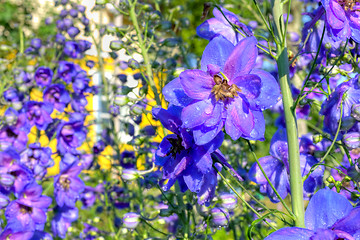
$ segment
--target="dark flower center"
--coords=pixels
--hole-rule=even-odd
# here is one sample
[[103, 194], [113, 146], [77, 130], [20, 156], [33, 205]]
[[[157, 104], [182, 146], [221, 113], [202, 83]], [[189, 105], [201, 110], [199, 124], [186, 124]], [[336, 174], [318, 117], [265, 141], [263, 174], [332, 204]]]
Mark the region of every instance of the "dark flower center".
[[172, 145], [170, 151], [170, 155], [171, 153], [172, 157], [176, 157], [177, 154], [186, 149], [184, 147], [182, 144], [182, 140], [181, 137], [177, 135], [177, 138], [176, 139], [172, 138], [169, 138], [168, 140], [171, 144]]
[[348, 10], [352, 11], [354, 6], [355, 6], [357, 2], [360, 3], [360, 1], [358, 0], [338, 0], [338, 3], [342, 6], [345, 11], [349, 11]]
[[227, 80], [226, 79], [222, 79], [219, 75], [215, 75], [214, 78], [215, 86], [212, 88], [211, 93], [213, 93], [215, 95], [216, 101], [222, 100], [222, 101], [238, 96], [238, 93], [236, 92], [241, 92], [241, 89], [236, 86], [235, 84], [229, 85]]
[[27, 213], [31, 214], [32, 212], [32, 208], [24, 205], [20, 205], [20, 212], [23, 214], [27, 214]]
[[60, 183], [60, 184], [64, 190], [64, 191], [68, 191], [70, 187], [71, 180], [67, 177], [63, 176], [64, 177], [61, 177], [59, 181]]
[[15, 133], [13, 133], [15, 132], [11, 130], [13, 129], [7, 128], [6, 131], [7, 136], [10, 138], [17, 138], [17, 134]]

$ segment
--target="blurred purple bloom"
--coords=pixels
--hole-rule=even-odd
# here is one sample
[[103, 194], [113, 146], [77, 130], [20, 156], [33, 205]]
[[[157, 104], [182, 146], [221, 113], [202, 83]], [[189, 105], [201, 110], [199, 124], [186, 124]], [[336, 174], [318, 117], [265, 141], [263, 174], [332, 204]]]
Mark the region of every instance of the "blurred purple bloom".
[[31, 143], [33, 144], [29, 144], [28, 148], [26, 150], [21, 153], [21, 157], [20, 162], [22, 163], [30, 169], [33, 173], [35, 178], [39, 180], [40, 180], [44, 177], [47, 172], [47, 168], [51, 167], [55, 164], [51, 156], [52, 152], [51, 148], [47, 147], [41, 147], [40, 143]]
[[76, 71], [75, 64], [71, 62], [63, 61], [59, 61], [58, 66], [57, 73], [59, 78], [61, 78], [64, 82], [68, 84], [72, 81], [73, 77], [75, 77], [77, 73]]
[[311, 199], [307, 207], [305, 214], [305, 224], [306, 228], [290, 227], [283, 228], [269, 235], [265, 240], [281, 240], [285, 239], [290, 240], [296, 240], [301, 239], [305, 240], [320, 239], [359, 239], [360, 235], [360, 223], [358, 220], [360, 217], [360, 207], [353, 208], [350, 202], [343, 196], [328, 189], [321, 189]]
[[76, 207], [72, 208], [66, 206], [60, 207], [57, 206], [54, 210], [55, 214], [55, 215], [51, 222], [52, 227], [52, 231], [54, 235], [54, 236], [58, 236], [61, 238], [65, 238], [68, 228], [72, 225], [70, 224], [78, 219], [78, 210]]
[[54, 108], [58, 110], [59, 112], [63, 112], [65, 108], [70, 101], [71, 99], [69, 94], [64, 85], [60, 84], [52, 84], [46, 88], [43, 95], [44, 95], [44, 102], [48, 102], [52, 104], [53, 104]]
[[224, 14], [224, 16], [219, 9], [215, 8], [214, 7], [213, 14], [216, 17], [207, 20], [203, 23], [197, 27], [196, 31], [199, 36], [208, 40], [211, 40], [218, 35], [221, 35], [233, 44], [236, 45], [240, 40], [244, 39], [244, 36], [234, 30], [232, 26], [228, 23], [230, 22], [234, 25], [238, 27], [239, 31], [243, 33], [246, 36], [251, 36], [253, 35], [250, 29], [244, 24], [240, 22], [238, 17], [233, 13], [224, 8], [220, 8]]
[[219, 132], [210, 142], [202, 146], [198, 146], [194, 144], [193, 132], [181, 127], [182, 123], [180, 119], [181, 107], [170, 106], [168, 110], [154, 107], [152, 111], [155, 118], [160, 120], [164, 127], [174, 133], [164, 137], [155, 154], [155, 163], [163, 168], [163, 178], [168, 180], [162, 189], [167, 190], [178, 180], [182, 191], [186, 191], [187, 189], [198, 194], [198, 204], [209, 203], [214, 196], [217, 183], [217, 174], [213, 167], [213, 161], [210, 155], [219, 148], [223, 141], [224, 136], [223, 132]]
[[234, 48], [233, 44], [221, 36], [217, 36], [211, 41], [204, 50], [201, 62], [201, 70], [187, 70], [181, 73], [180, 76], [172, 81], [164, 87], [163, 92], [166, 100], [175, 105], [183, 106], [181, 118], [183, 123], [183, 127], [193, 129], [195, 142], [198, 146], [209, 142], [221, 131], [224, 126], [226, 131], [234, 141], [240, 137], [252, 140], [264, 140], [265, 122], [262, 111], [270, 107], [276, 103], [280, 96], [280, 90], [278, 84], [272, 75], [262, 70], [254, 69], [258, 53], [256, 45], [258, 41], [253, 37], [242, 39]]
[[69, 15], [74, 18], [76, 18], [78, 15], [78, 11], [75, 9], [70, 9], [69, 11]]
[[72, 153], [76, 153], [76, 148], [81, 146], [81, 145], [86, 138], [86, 129], [84, 126], [84, 117], [82, 114], [78, 113], [73, 113], [70, 117], [69, 121], [68, 122], [62, 121], [59, 125], [57, 129], [57, 135], [56, 135], [58, 140], [57, 145], [57, 150], [62, 154], [64, 154], [68, 152]]
[[37, 38], [35, 38], [31, 40], [31, 47], [32, 47], [37, 50], [40, 49], [40, 48], [42, 44], [41, 39]]
[[75, 38], [80, 32], [80, 30], [76, 27], [71, 26], [67, 31], [67, 32], [71, 38]]
[[20, 232], [14, 231], [10, 229], [5, 229], [2, 233], [1, 231], [0, 238], [2, 240], [29, 240], [33, 237], [34, 233], [33, 231], [22, 231]]
[[52, 115], [51, 114], [53, 110], [53, 105], [50, 103], [30, 101], [29, 101], [25, 104], [24, 108], [23, 112], [24, 112], [29, 122], [30, 126], [32, 126], [36, 125], [36, 127], [40, 130], [45, 130], [49, 124], [53, 121], [50, 115]]
[[326, 12], [326, 26], [330, 34], [335, 41], [344, 41], [347, 39], [352, 38], [355, 42], [360, 43], [360, 21], [359, 23], [360, 15], [360, 4], [358, 1], [346, 0], [322, 0], [322, 4]]
[[71, 58], [76, 59], [82, 58], [82, 52], [78, 43], [74, 41], [67, 41], [64, 46], [64, 50], [63, 50], [65, 55]]
[[46, 219], [46, 212], [52, 201], [53, 200], [49, 197], [41, 195], [42, 191], [41, 186], [35, 183], [28, 184], [20, 194], [18, 199], [11, 202], [8, 206], [5, 211], [5, 215], [7, 220], [7, 229], [11, 229], [15, 232], [24, 231], [28, 231], [43, 230]]
[[[259, 159], [259, 161], [263, 169], [282, 199], [284, 199], [290, 192], [288, 152], [286, 133], [285, 129], [280, 128], [274, 135], [271, 141], [270, 150], [270, 156], [266, 156]], [[260, 185], [260, 190], [262, 193], [266, 193], [272, 202], [278, 202], [280, 201], [262, 173], [257, 163], [254, 163], [249, 172], [249, 179]], [[309, 176], [304, 182], [304, 197], [307, 198], [316, 191], [316, 189], [322, 185], [322, 179], [324, 171], [324, 166], [318, 166]], [[301, 153], [300, 158], [301, 173], [303, 177], [309, 172], [312, 166], [319, 162], [312, 155]]]
[[11, 108], [8, 108], [5, 113], [5, 119], [14, 118], [12, 117], [16, 116], [16, 118], [13, 122], [5, 123], [0, 129], [0, 150], [4, 150], [9, 147], [13, 147], [19, 152], [26, 148], [27, 142], [27, 134], [29, 133], [30, 129], [27, 123], [27, 121], [26, 117], [24, 113], [20, 114], [15, 110]]
[[40, 87], [44, 87], [49, 85], [51, 83], [53, 75], [53, 71], [50, 68], [46, 67], [39, 67], [36, 71], [34, 77], [36, 81], [36, 82]]

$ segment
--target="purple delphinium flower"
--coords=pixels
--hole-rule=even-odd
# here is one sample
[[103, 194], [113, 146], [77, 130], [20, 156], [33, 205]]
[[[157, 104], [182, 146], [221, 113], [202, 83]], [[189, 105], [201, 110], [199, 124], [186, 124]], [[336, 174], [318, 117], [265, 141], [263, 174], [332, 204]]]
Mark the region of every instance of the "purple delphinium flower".
[[20, 157], [14, 148], [10, 147], [4, 151], [0, 152], [0, 191], [7, 194], [7, 192], [14, 192], [16, 196], [22, 191], [27, 184], [33, 182], [33, 175], [31, 171], [27, 167], [20, 163]]
[[[280, 128], [274, 135], [271, 141], [270, 148], [270, 156], [266, 156], [259, 159], [259, 161], [266, 174], [279, 194], [282, 199], [286, 197], [290, 191], [289, 167], [288, 156], [288, 148], [285, 128]], [[272, 202], [278, 202], [279, 200], [272, 188], [261, 171], [258, 164], [254, 163], [249, 172], [249, 179], [260, 185], [260, 192], [266, 193]], [[304, 197], [309, 197], [318, 187], [322, 185], [322, 179], [324, 171], [324, 166], [318, 166], [309, 176], [304, 182]], [[309, 172], [311, 167], [318, 162], [315, 157], [309, 154], [301, 153], [300, 156], [301, 173], [303, 177]]]
[[40, 48], [42, 44], [42, 43], [41, 39], [37, 38], [35, 38], [31, 40], [31, 47], [37, 50], [40, 49]]
[[57, 33], [55, 36], [55, 41], [60, 44], [61, 44], [61, 45], [65, 43], [66, 39], [65, 36], [60, 33]]
[[360, 25], [359, 21], [360, 15], [360, 4], [358, 1], [346, 0], [322, 0], [322, 4], [326, 12], [326, 26], [328, 31], [332, 37], [336, 41], [344, 41], [347, 39], [352, 38], [355, 42], [360, 43]]
[[163, 91], [166, 100], [175, 105], [184, 107], [181, 117], [184, 127], [193, 130], [194, 134], [195, 143], [199, 145], [205, 144], [209, 142], [221, 131], [224, 126], [226, 131], [234, 141], [240, 137], [252, 140], [264, 140], [265, 122], [262, 111], [270, 107], [276, 103], [280, 96], [280, 90], [278, 84], [272, 75], [262, 70], [252, 68], [255, 66], [258, 51], [256, 46], [257, 42], [255, 37], [244, 38], [234, 48], [233, 44], [221, 36], [217, 36], [211, 41], [204, 50], [201, 62], [201, 70], [187, 70], [181, 73], [180, 76], [172, 81], [164, 87]]
[[81, 200], [83, 204], [83, 208], [88, 208], [93, 206], [96, 200], [98, 196], [104, 193], [104, 185], [102, 184], [100, 184], [95, 187], [85, 186], [85, 188], [82, 194], [81, 195]]
[[291, 240], [304, 239], [302, 240], [321, 239], [358, 239], [360, 231], [360, 223], [358, 220], [360, 217], [360, 207], [353, 207], [349, 201], [343, 196], [328, 189], [319, 190], [311, 199], [305, 212], [305, 224], [306, 228], [290, 227], [282, 228], [268, 236], [265, 240], [282, 240], [284, 239]]
[[44, 101], [53, 104], [54, 108], [61, 112], [63, 112], [65, 108], [70, 101], [71, 99], [69, 94], [64, 85], [60, 84], [52, 84], [46, 88], [43, 95]]
[[21, 153], [21, 157], [20, 162], [22, 163], [30, 169], [33, 173], [35, 178], [39, 180], [43, 178], [47, 172], [47, 168], [51, 167], [55, 164], [51, 156], [52, 152], [51, 148], [47, 147], [41, 147], [40, 143], [31, 143], [33, 144], [29, 144], [28, 148], [24, 151]]
[[84, 190], [85, 185], [78, 175], [82, 171], [82, 167], [78, 160], [69, 165], [64, 167], [60, 172], [54, 179], [54, 195], [57, 203], [59, 207], [67, 206], [70, 207], [75, 207], [76, 200], [80, 199], [80, 195]]
[[182, 191], [186, 191], [187, 189], [198, 194], [198, 204], [209, 203], [214, 196], [217, 183], [217, 174], [213, 167], [213, 161], [210, 155], [217, 150], [222, 143], [224, 136], [223, 132], [219, 132], [208, 144], [200, 146], [195, 145], [194, 142], [193, 133], [185, 128], [181, 127], [182, 123], [180, 119], [181, 108], [176, 106], [170, 106], [168, 110], [166, 110], [159, 108], [153, 108], [153, 114], [155, 118], [159, 119], [164, 127], [174, 133], [166, 136], [160, 144], [155, 154], [155, 163], [163, 168], [163, 178], [168, 180], [162, 189], [167, 190], [178, 180]]
[[57, 150], [62, 154], [64, 154], [68, 152], [72, 153], [76, 153], [76, 148], [81, 146], [81, 145], [86, 138], [86, 130], [84, 126], [84, 115], [83, 115], [79, 113], [73, 113], [70, 117], [69, 121], [68, 122], [62, 121], [57, 128], [57, 134], [56, 136], [58, 140], [57, 145]]
[[68, 228], [72, 225], [70, 224], [78, 219], [78, 208], [74, 207], [75, 208], [66, 207], [68, 206], [58, 207], [58, 206], [54, 209], [55, 215], [51, 222], [52, 227], [52, 231], [54, 235], [54, 236], [58, 236], [65, 239]]
[[13, 232], [24, 231], [28, 231], [43, 230], [46, 219], [46, 212], [52, 201], [53, 200], [49, 197], [42, 195], [42, 187], [34, 182], [27, 185], [24, 189], [19, 195], [19, 198], [11, 202], [8, 206], [5, 211], [5, 215], [7, 220], [7, 224], [6, 228], [15, 231]]
[[[320, 112], [320, 114], [325, 116], [324, 119], [324, 130], [330, 134], [335, 135], [337, 131], [339, 123], [340, 118], [342, 119], [342, 124], [340, 130], [339, 138], [341, 138], [343, 132], [348, 130], [355, 124], [355, 119], [351, 115], [352, 106], [355, 104], [360, 103], [360, 83], [359, 79], [360, 75], [356, 75], [356, 77], [350, 80], [339, 85], [326, 101], [323, 102]], [[342, 101], [343, 113], [340, 117], [341, 110], [341, 103]]]
[[53, 71], [50, 68], [46, 67], [39, 67], [36, 71], [34, 77], [36, 81], [36, 82], [40, 87], [44, 87], [49, 85], [51, 83], [53, 75]]
[[232, 26], [229, 23], [229, 21], [234, 25], [238, 27], [240, 32], [241, 32], [246, 36], [251, 36], [253, 35], [246, 25], [240, 22], [238, 17], [233, 13], [224, 8], [220, 8], [224, 14], [224, 16], [219, 9], [215, 8], [213, 10], [213, 15], [216, 17], [207, 20], [203, 23], [197, 27], [196, 31], [199, 36], [208, 40], [211, 40], [218, 35], [221, 35], [235, 45], [241, 40], [244, 39], [244, 36], [234, 30]]
[[1, 232], [0, 237], [1, 240], [29, 240], [33, 237], [34, 233], [33, 231], [25, 231], [17, 232], [10, 229], [5, 229], [5, 230]]
[[71, 26], [67, 31], [67, 32], [71, 38], [75, 38], [80, 32], [80, 30], [76, 27]]
[[58, 77], [61, 78], [65, 83], [69, 84], [72, 80], [74, 76], [75, 77], [77, 73], [76, 72], [75, 64], [71, 62], [63, 61], [59, 61], [58, 66], [58, 71], [57, 69]]
[[78, 43], [75, 41], [67, 41], [64, 46], [64, 50], [63, 51], [65, 55], [71, 58], [76, 59], [82, 58], [82, 52], [80, 48]]
[[19, 152], [26, 148], [27, 142], [27, 135], [30, 130], [28, 126], [27, 121], [25, 114], [20, 114], [12, 108], [8, 108], [4, 115], [6, 119], [16, 117], [16, 119], [5, 123], [0, 129], [0, 150], [4, 150], [10, 146], [15, 148]]
[[[314, 58], [315, 57], [321, 40], [322, 34], [324, 30], [324, 26], [325, 22], [323, 14], [324, 14], [324, 10], [321, 6], [312, 13], [306, 13], [311, 17], [310, 21], [305, 23], [302, 32], [302, 41], [304, 42], [310, 33], [310, 35], [305, 46], [305, 51], [310, 52]], [[340, 49], [341, 41], [334, 41], [328, 32], [329, 31], [325, 28], [324, 36], [323, 39], [319, 54], [320, 57], [325, 57], [326, 53], [335, 54], [340, 54]], [[317, 61], [320, 62], [321, 58]]]
[[23, 111], [25, 114], [27, 118], [30, 125], [31, 126], [37, 125], [35, 126], [40, 130], [45, 130], [47, 127], [52, 121], [51, 114], [53, 110], [53, 105], [49, 103], [43, 102], [28, 101], [25, 105]]
[[88, 103], [86, 98], [84, 94], [80, 93], [80, 94], [73, 93], [71, 96], [72, 100], [71, 101], [71, 105], [72, 109], [76, 112], [85, 112], [86, 110], [86, 108], [85, 108], [87, 104]]

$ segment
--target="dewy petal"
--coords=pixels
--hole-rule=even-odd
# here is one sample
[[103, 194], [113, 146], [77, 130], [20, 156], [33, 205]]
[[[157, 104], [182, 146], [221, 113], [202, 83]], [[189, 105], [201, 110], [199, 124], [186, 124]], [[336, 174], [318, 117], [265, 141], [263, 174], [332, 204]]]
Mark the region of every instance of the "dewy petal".
[[342, 8], [336, 1], [332, 0], [323, 0], [322, 3], [325, 9], [326, 13], [326, 20], [330, 27], [336, 29], [342, 29], [344, 26], [344, 22], [346, 18], [344, 10]]
[[259, 111], [252, 111], [254, 118], [254, 128], [251, 132], [250, 135], [243, 135], [242, 137], [247, 139], [250, 140], [254, 140], [263, 141], [265, 140], [264, 136], [265, 132], [265, 121], [263, 113]]
[[190, 191], [197, 193], [199, 192], [202, 184], [204, 180], [204, 174], [199, 171], [195, 166], [195, 168], [193, 167], [194, 168], [189, 168], [184, 172], [183, 177], [184, 180]]
[[235, 126], [231, 119], [231, 118], [227, 117], [225, 123], [225, 130], [226, 132], [234, 141], [238, 139], [242, 136], [243, 133]]
[[[215, 18], [210, 18], [212, 19], [209, 19], [204, 22], [196, 28], [197, 35], [205, 39], [210, 40], [214, 37], [220, 32], [224, 30], [229, 30], [230, 26], [231, 25], [226, 25], [221, 21]], [[235, 35], [235, 33], [232, 34]]]
[[192, 104], [186, 107], [182, 110], [182, 116], [183, 126], [186, 128], [193, 128], [202, 124], [210, 117], [213, 112], [214, 106], [211, 101], [211, 99], [206, 99], [208, 100], [199, 101]]
[[358, 43], [360, 43], [360, 12], [358, 11], [354, 11], [349, 14], [349, 23], [351, 31], [351, 36], [354, 41]]
[[[267, 176], [270, 178], [278, 166], [283, 166], [283, 163], [279, 160], [271, 156], [266, 156], [259, 159], [259, 163], [260, 163]], [[267, 181], [265, 177], [260, 169], [259, 165], [255, 162], [250, 169], [248, 174], [251, 181], [252, 181], [258, 184], [267, 184]]]
[[250, 134], [254, 127], [254, 117], [250, 109], [249, 108], [248, 103], [244, 101], [241, 97], [235, 97], [233, 101], [227, 106], [227, 120], [230, 119], [236, 128], [240, 130], [243, 134], [248, 135]]
[[261, 80], [261, 84], [260, 95], [254, 100], [256, 101], [250, 101], [250, 105], [253, 109], [262, 110], [269, 108], [276, 104], [279, 101], [280, 97], [280, 89], [279, 85], [274, 77], [269, 73], [265, 71], [259, 69], [255, 69], [250, 72], [250, 74], [252, 74], [257, 75]]
[[286, 228], [282, 228], [271, 234], [263, 240], [310, 240], [311, 236], [315, 233], [314, 232], [308, 229], [301, 228], [295, 227], [284, 227]]
[[190, 104], [190, 103], [194, 100], [189, 97], [188, 97], [184, 91], [180, 82], [180, 78], [176, 78], [170, 82], [163, 88], [162, 92], [165, 98], [168, 102], [177, 106], [181, 106], [184, 107]]
[[[161, 107], [157, 108], [156, 107], [152, 109], [152, 112], [153, 116], [159, 120], [165, 128], [173, 132], [174, 133], [178, 133], [178, 129], [182, 124], [181, 120], [176, 116], [172, 115], [170, 111], [160, 108]], [[182, 109], [179, 107], [174, 106], [171, 108], [176, 108], [177, 110], [181, 112]]]
[[229, 79], [233, 79], [239, 76], [250, 73], [255, 65], [256, 59], [258, 54], [258, 50], [256, 45], [257, 41], [255, 37], [247, 37], [240, 41], [235, 47], [231, 54], [226, 61], [224, 68], [224, 73]]
[[237, 77], [229, 82], [229, 85], [235, 84], [236, 85], [240, 88], [241, 92], [241, 94], [245, 95], [246, 98], [250, 100], [257, 98], [260, 94], [261, 84], [262, 86], [261, 79], [256, 75], [250, 74], [246, 74]]
[[223, 67], [228, 58], [234, 49], [234, 45], [229, 41], [219, 34], [217, 37], [213, 38], [205, 48], [205, 49], [202, 56], [201, 63], [201, 70], [203, 71], [207, 71], [207, 65], [211, 64], [219, 66], [222, 71]]
[[340, 230], [350, 234], [353, 235], [357, 232], [360, 231], [360, 220], [359, 222], [360, 216], [360, 207], [355, 207], [357, 208], [352, 209], [350, 213], [346, 216], [340, 220], [335, 223], [331, 228], [335, 230]]
[[331, 227], [335, 222], [349, 214], [352, 209], [352, 206], [348, 200], [343, 196], [339, 194], [328, 189], [321, 189], [312, 197], [307, 207], [305, 214], [305, 222], [306, 228], [317, 231], [316, 230], [321, 228], [324, 229]]
[[278, 159], [283, 160], [283, 161], [288, 159], [288, 147], [287, 140], [286, 129], [284, 128], [279, 128], [273, 136], [271, 140], [270, 147], [270, 155], [271, 155]]
[[216, 125], [212, 127], [207, 127], [203, 125], [196, 127], [193, 129], [193, 133], [196, 146], [197, 145], [203, 145], [208, 143], [214, 139], [219, 133], [222, 129], [224, 124], [224, 121], [220, 121], [219, 124]]
[[224, 109], [224, 105], [223, 101], [218, 101], [217, 103], [216, 101], [212, 114], [207, 119], [204, 123], [204, 124], [206, 127], [210, 127], [215, 125], [219, 123], [222, 118], [223, 113]]
[[206, 72], [199, 70], [186, 70], [180, 74], [180, 82], [187, 96], [188, 96], [193, 99], [202, 100], [209, 98], [212, 89], [215, 84], [213, 77], [212, 77]]
[[215, 151], [221, 146], [224, 139], [224, 133], [221, 131], [220, 131], [215, 138], [208, 143], [204, 145], [202, 145], [203, 149], [204, 149], [209, 153], [211, 153]]
[[[283, 165], [277, 165], [276, 168], [270, 178], [270, 180], [280, 196], [283, 199], [287, 196], [290, 191], [290, 187], [289, 178], [286, 167], [282, 164]], [[270, 186], [271, 185], [267, 185], [267, 189], [266, 187], [268, 197], [269, 197], [272, 202], [278, 202], [280, 201], [277, 196], [273, 190]]]

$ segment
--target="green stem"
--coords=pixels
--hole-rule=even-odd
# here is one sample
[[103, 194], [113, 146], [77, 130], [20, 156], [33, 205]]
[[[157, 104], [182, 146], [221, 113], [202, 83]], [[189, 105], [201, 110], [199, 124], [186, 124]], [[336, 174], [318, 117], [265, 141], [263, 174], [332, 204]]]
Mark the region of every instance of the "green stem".
[[132, 22], [137, 34], [139, 46], [140, 46], [141, 52], [146, 70], [146, 72], [149, 84], [155, 96], [155, 98], [157, 105], [161, 106], [161, 101], [156, 87], [150, 62], [148, 52], [146, 48], [144, 40], [142, 36], [140, 28], [138, 22], [138, 17], [135, 10], [136, 5], [136, 1], [128, 0], [130, 8], [129, 14]]
[[20, 43], [20, 48], [19, 50], [22, 55], [24, 52], [24, 37], [23, 28], [23, 24], [21, 23], [19, 27], [19, 31]]
[[283, 32], [283, 3], [279, 0], [272, 0], [272, 9], [275, 26], [275, 34], [278, 40], [277, 47], [277, 63], [278, 67], [279, 81], [283, 98], [283, 105], [285, 116], [286, 127], [288, 143], [289, 153], [290, 183], [292, 202], [292, 209], [295, 216], [295, 226], [300, 227], [305, 227], [304, 220], [303, 186], [302, 181], [300, 162], [300, 158], [298, 136], [298, 132], [295, 112], [293, 108], [294, 103], [290, 87], [289, 76], [289, 65], [286, 38]]
[[[234, 188], [222, 174], [218, 171], [216, 167], [214, 167], [214, 168], [225, 183], [235, 194], [244, 204], [260, 218], [262, 217], [261, 214], [260, 214], [245, 200]], [[275, 230], [278, 230], [273, 226], [266, 220], [264, 220], [269, 226]]]

